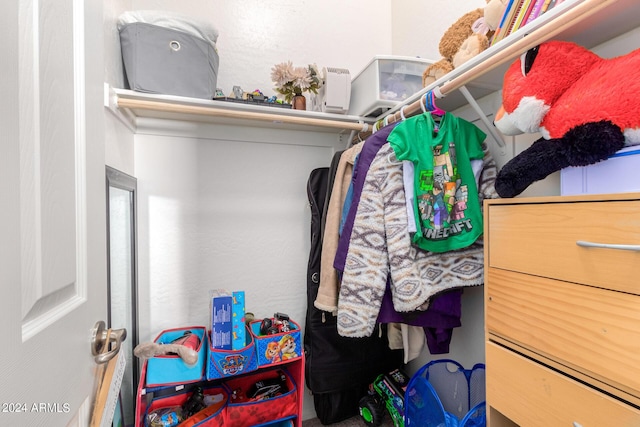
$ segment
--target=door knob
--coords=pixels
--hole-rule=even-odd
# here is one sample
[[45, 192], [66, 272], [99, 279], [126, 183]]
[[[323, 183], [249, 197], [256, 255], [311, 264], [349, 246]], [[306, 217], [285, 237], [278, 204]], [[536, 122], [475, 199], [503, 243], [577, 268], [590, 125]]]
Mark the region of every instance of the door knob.
[[105, 363], [112, 359], [117, 354], [120, 349], [122, 341], [126, 339], [127, 334], [126, 329], [106, 329], [105, 321], [98, 321], [93, 330], [91, 344], [92, 355], [95, 356], [96, 363], [101, 364]]

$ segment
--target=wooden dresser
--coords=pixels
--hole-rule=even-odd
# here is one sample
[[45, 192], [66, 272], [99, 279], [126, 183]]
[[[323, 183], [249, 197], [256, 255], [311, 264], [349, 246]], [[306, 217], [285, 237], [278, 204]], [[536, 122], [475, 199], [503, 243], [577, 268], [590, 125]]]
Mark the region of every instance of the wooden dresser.
[[485, 305], [487, 406], [490, 426], [506, 426], [575, 427], [640, 426], [640, 193], [490, 200], [485, 202]]

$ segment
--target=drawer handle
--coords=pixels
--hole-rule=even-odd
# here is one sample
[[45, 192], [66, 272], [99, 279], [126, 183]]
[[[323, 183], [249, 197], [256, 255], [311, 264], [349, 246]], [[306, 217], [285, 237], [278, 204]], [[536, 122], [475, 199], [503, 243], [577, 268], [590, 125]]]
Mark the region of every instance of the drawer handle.
[[583, 247], [603, 248], [606, 249], [627, 250], [634, 251], [640, 251], [640, 245], [629, 245], [615, 244], [597, 243], [585, 241], [576, 241], [576, 245]]

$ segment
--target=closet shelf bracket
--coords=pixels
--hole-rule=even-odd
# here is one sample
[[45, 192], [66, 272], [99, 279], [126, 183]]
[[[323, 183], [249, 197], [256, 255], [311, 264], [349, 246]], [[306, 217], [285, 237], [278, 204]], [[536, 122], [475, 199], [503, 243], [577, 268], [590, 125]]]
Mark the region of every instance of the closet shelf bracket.
[[480, 119], [485, 125], [489, 132], [500, 148], [504, 149], [506, 145], [502, 137], [497, 130], [493, 124], [489, 120], [465, 85], [461, 85], [458, 89], [462, 94], [471, 107], [475, 110], [478, 115]]
[[357, 123], [363, 127], [359, 130], [353, 129], [350, 132], [349, 138], [346, 143], [346, 149], [350, 148], [353, 144], [353, 140], [354, 140], [357, 133], [358, 137], [361, 133], [367, 133], [371, 132], [371, 128], [373, 128], [373, 125], [370, 125], [362, 120], [359, 120]]
[[118, 96], [114, 89], [107, 83], [104, 83], [104, 98], [103, 103], [105, 107], [132, 132], [135, 133], [137, 128], [135, 115], [128, 109], [119, 108], [118, 103]]

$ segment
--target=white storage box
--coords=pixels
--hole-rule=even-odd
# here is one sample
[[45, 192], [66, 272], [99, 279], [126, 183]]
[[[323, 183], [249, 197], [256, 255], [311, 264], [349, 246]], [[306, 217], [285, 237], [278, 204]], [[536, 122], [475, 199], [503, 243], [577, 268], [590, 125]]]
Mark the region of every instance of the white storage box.
[[373, 60], [358, 74], [352, 79], [351, 88], [351, 98], [349, 114], [376, 118], [399, 103], [422, 89], [422, 75], [427, 66], [433, 63], [431, 60], [413, 57], [393, 56], [375, 56]]
[[616, 193], [640, 191], [640, 157], [640, 146], [630, 146], [619, 151], [608, 159], [592, 165], [581, 167], [570, 167], [561, 170], [561, 195], [592, 194], [601, 194]]
[[194, 21], [190, 18], [164, 12], [138, 11], [124, 13], [119, 19], [118, 24], [124, 68], [129, 89], [141, 92], [182, 96], [199, 98], [212, 99], [216, 89], [219, 60], [215, 44], [218, 32], [208, 24]]

